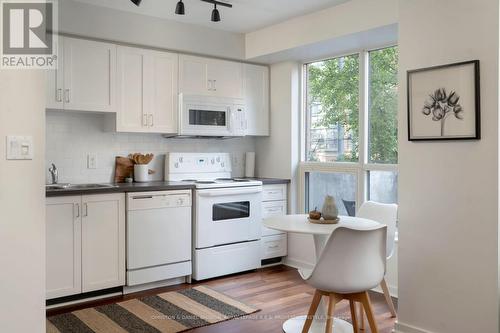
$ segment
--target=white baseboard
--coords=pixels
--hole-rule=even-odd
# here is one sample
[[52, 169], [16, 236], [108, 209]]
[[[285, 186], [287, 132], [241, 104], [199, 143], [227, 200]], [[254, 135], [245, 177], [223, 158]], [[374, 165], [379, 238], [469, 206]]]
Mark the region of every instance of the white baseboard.
[[393, 332], [396, 333], [435, 333], [421, 328], [420, 328], [410, 325], [398, 322], [396, 322], [395, 327]]
[[294, 268], [299, 269], [303, 268], [304, 269], [313, 269], [315, 265], [304, 261], [298, 260], [292, 258], [286, 257], [283, 263], [285, 265]]
[[[314, 268], [314, 264], [307, 262], [287, 257], [286, 257], [283, 263], [284, 265], [298, 269], [312, 269]], [[392, 297], [398, 298], [398, 289], [397, 287], [392, 285], [388, 285], [389, 291]], [[379, 287], [373, 289], [373, 291], [380, 293], [383, 293], [382, 289]]]

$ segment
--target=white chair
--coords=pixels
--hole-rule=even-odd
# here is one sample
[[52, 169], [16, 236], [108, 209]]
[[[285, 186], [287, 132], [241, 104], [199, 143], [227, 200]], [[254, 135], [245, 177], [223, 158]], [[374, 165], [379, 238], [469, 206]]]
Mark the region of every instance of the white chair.
[[[387, 226], [388, 230], [387, 245], [386, 244], [387, 254], [387, 260], [391, 258], [394, 252], [395, 242], [395, 237], [397, 225], [397, 214], [398, 206], [395, 204], [384, 204], [371, 201], [367, 201], [361, 205], [357, 213], [357, 217], [365, 218], [373, 220]], [[396, 317], [397, 314], [384, 276], [381, 282], [381, 287], [392, 317]], [[362, 308], [361, 311], [361, 328], [364, 328], [364, 322]]]
[[367, 291], [379, 285], [385, 273], [387, 226], [380, 225], [369, 229], [356, 229], [344, 227], [338, 227], [330, 236], [313, 270], [306, 272], [300, 272], [305, 281], [316, 289], [302, 332], [307, 333], [312, 325], [313, 318], [323, 295], [329, 297], [326, 326], [325, 333], [332, 333], [334, 306], [343, 299], [349, 300], [354, 332], [358, 332], [358, 324], [356, 316], [355, 302], [360, 302], [366, 311], [372, 333], [378, 333], [377, 326], [375, 322], [369, 297]]

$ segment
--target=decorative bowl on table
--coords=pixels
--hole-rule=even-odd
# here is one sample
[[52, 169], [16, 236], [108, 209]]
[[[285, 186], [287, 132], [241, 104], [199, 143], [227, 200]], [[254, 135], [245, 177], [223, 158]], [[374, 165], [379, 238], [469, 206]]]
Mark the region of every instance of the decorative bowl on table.
[[334, 224], [338, 223], [340, 219], [336, 216], [333, 218], [328, 217], [326, 220], [322, 213], [317, 210], [317, 208], [316, 207], [313, 211], [309, 212], [308, 220], [310, 223], [319, 224]]

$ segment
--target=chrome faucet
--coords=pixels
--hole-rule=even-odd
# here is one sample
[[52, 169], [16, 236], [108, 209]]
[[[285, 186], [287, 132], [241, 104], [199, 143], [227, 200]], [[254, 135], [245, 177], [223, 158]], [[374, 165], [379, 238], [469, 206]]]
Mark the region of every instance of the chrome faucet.
[[51, 168], [49, 168], [49, 171], [51, 175], [52, 180], [52, 184], [57, 184], [58, 182], [58, 170], [55, 164], [53, 162]]

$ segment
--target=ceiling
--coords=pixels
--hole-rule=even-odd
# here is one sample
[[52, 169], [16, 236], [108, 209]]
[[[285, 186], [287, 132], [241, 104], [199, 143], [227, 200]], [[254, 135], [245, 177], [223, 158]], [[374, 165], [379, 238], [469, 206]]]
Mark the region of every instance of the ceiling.
[[77, 0], [76, 1], [145, 15], [199, 25], [222, 30], [240, 33], [244, 33], [254, 31], [264, 27], [278, 23], [294, 17], [299, 16], [344, 3], [350, 0], [228, 0], [224, 1], [232, 4], [233, 8], [218, 7], [222, 20], [223, 21], [215, 23], [210, 21], [210, 17], [213, 7], [211, 4], [202, 2], [198, 0], [184, 0], [186, 11], [186, 15], [182, 16], [174, 14], [175, 7], [177, 0], [143, 0], [140, 7], [135, 6], [130, 0]]

